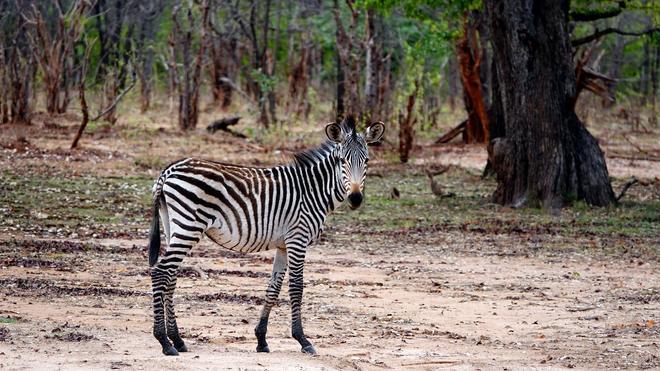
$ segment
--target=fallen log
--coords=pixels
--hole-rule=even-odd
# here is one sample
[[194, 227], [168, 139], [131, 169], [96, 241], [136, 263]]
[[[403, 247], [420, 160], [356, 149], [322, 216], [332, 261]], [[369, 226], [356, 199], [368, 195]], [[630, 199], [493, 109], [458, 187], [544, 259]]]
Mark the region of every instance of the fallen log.
[[228, 127], [238, 124], [238, 123], [241, 118], [239, 115], [234, 117], [224, 118], [215, 121], [209, 125], [206, 128], [209, 133], [214, 133], [219, 130], [227, 132], [234, 136], [242, 138], [247, 138], [244, 134], [233, 131]]
[[468, 121], [467, 119], [466, 119], [454, 128], [434, 141], [434, 144], [442, 144], [447, 143], [457, 136], [465, 131]]
[[215, 120], [214, 122], [207, 126], [207, 131], [213, 133], [219, 130], [228, 131], [229, 127], [229, 126], [233, 126], [237, 124], [241, 118], [240, 116], [234, 116], [236, 117], [222, 118], [224, 119]]

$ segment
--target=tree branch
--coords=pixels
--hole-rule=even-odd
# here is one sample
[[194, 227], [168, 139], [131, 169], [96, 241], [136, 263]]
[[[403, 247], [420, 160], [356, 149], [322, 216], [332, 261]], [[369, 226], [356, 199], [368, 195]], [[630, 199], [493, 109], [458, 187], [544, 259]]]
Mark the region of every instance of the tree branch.
[[219, 80], [224, 83], [226, 84], [242, 96], [248, 101], [253, 104], [258, 104], [251, 97], [237, 86], [233, 81], [228, 78], [224, 77], [220, 77]]
[[104, 110], [103, 111], [98, 113], [95, 117], [88, 119], [91, 121], [95, 121], [97, 120], [115, 108], [116, 105], [120, 102], [124, 95], [134, 87], [136, 83], [136, 78], [135, 74], [133, 74], [131, 84], [125, 89], [117, 95], [115, 99], [110, 106], [109, 106]]
[[570, 10], [569, 15], [571, 20], [579, 22], [585, 22], [594, 21], [600, 19], [609, 18], [614, 17], [620, 14], [626, 6], [624, 1], [619, 1], [617, 5], [613, 7], [612, 6], [605, 8], [599, 9], [585, 8]]
[[633, 176], [630, 180], [625, 183], [621, 191], [617, 197], [616, 196], [616, 201], [619, 202], [626, 193], [631, 186], [637, 183], [638, 183], [638, 179], [634, 177]]
[[580, 38], [571, 41], [572, 46], [574, 47], [582, 45], [598, 39], [608, 34], [615, 33], [620, 35], [629, 36], [641, 36], [654, 33], [660, 31], [660, 28], [653, 28], [646, 30], [638, 32], [625, 31], [615, 28], [608, 27], [608, 28], [601, 30], [596, 30], [593, 34]]

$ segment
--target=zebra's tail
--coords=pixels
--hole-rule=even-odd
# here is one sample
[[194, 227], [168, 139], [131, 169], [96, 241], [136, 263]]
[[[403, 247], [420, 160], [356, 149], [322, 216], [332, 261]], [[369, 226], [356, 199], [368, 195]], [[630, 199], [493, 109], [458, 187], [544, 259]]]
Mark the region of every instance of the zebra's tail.
[[149, 266], [151, 267], [155, 265], [158, 259], [160, 252], [161, 245], [160, 234], [160, 226], [159, 205], [161, 200], [162, 194], [159, 193], [155, 198], [154, 196], [153, 209], [152, 220], [150, 233], [149, 244]]

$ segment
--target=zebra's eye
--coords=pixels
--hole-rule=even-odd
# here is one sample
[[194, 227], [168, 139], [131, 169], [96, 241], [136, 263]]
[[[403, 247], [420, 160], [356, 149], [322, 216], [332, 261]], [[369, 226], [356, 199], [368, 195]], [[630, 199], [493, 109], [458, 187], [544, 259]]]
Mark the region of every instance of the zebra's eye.
[[365, 163], [366, 165], [369, 161], [369, 158], [365, 158]]

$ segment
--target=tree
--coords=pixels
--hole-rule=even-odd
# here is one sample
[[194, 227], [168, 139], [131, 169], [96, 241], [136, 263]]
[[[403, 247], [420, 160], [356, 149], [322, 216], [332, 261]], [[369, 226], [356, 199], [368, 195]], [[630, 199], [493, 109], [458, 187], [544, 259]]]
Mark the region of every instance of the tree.
[[[208, 0], [203, 0], [200, 6], [201, 16], [196, 24], [193, 12], [192, 1], [185, 6], [179, 2], [173, 9], [172, 13], [173, 27], [169, 39], [172, 60], [170, 68], [170, 72], [175, 80], [179, 98], [178, 119], [180, 130], [191, 130], [196, 127], [199, 113], [199, 94], [201, 82], [201, 73], [203, 58], [205, 51], [209, 26], [209, 5]], [[197, 54], [193, 62], [194, 42], [193, 34], [197, 27], [201, 33], [197, 48]]]
[[487, 66], [487, 60], [485, 57], [485, 47], [479, 45], [479, 39], [477, 36], [477, 22], [483, 22], [483, 15], [476, 11], [464, 16], [463, 27], [463, 35], [459, 38], [456, 46], [461, 80], [463, 86], [465, 107], [468, 115], [463, 133], [463, 141], [466, 143], [487, 143], [489, 136], [489, 120], [482, 81], [481, 70], [482, 65]]
[[138, 27], [137, 37], [135, 43], [136, 62], [135, 70], [140, 82], [140, 98], [141, 112], [144, 113], [150, 108], [151, 102], [151, 95], [154, 83], [153, 73], [154, 57], [154, 39], [163, 9], [163, 2], [160, 0], [148, 0], [139, 4], [137, 13], [141, 20]]
[[[362, 103], [361, 99], [359, 85], [362, 60], [361, 59], [363, 44], [358, 40], [357, 33], [357, 25], [360, 13], [353, 0], [345, 0], [346, 4], [350, 11], [350, 22], [347, 31], [342, 20], [340, 7], [337, 1], [333, 10], [337, 31], [336, 47], [338, 68], [337, 66], [337, 117], [342, 116], [340, 111], [345, 110], [345, 115], [357, 117], [361, 114]], [[343, 94], [348, 93], [346, 97]]]
[[273, 52], [269, 49], [272, 0], [259, 1], [251, 0], [248, 19], [247, 23], [241, 14], [238, 1], [231, 7], [231, 13], [240, 30], [249, 43], [251, 51], [250, 55], [251, 69], [247, 75], [249, 91], [256, 97], [259, 105], [261, 123], [265, 128], [269, 127], [270, 122], [276, 122], [275, 111], [275, 98], [273, 90], [275, 85]]
[[29, 5], [16, 2], [0, 2], [0, 83], [2, 87], [0, 91], [0, 124], [5, 122], [30, 124], [32, 108], [31, 95], [33, 78], [36, 67], [36, 63], [26, 36], [27, 22], [21, 14]]
[[[113, 103], [124, 89], [133, 70], [130, 66], [134, 58], [136, 43], [140, 43], [142, 37], [140, 29], [136, 34], [136, 28], [144, 27], [150, 21], [141, 8], [148, 5], [137, 0], [98, 0], [95, 4], [93, 11], [94, 24], [99, 41], [99, 59], [97, 67], [96, 82], [102, 82], [104, 104], [113, 108], [104, 113], [103, 119], [113, 123], [118, 120], [116, 107]], [[141, 71], [137, 74], [143, 77], [145, 72]], [[140, 54], [139, 59], [143, 59], [142, 50]]]
[[209, 24], [212, 32], [209, 36], [209, 40], [208, 45], [210, 61], [208, 69], [211, 82], [211, 90], [214, 103], [219, 104], [222, 110], [227, 110], [232, 103], [233, 93], [232, 82], [235, 78], [239, 58], [238, 53], [238, 40], [234, 22], [224, 22], [219, 19], [218, 14], [218, 2], [214, 1], [211, 4], [211, 12], [209, 20]]
[[615, 202], [604, 157], [595, 138], [588, 132], [575, 113], [573, 104], [576, 92], [576, 80], [568, 23], [569, 0], [513, 0], [504, 2], [487, 0], [485, 4], [488, 12], [496, 73], [498, 78], [495, 102], [503, 114], [502, 127], [497, 129], [502, 135], [494, 140], [491, 150], [491, 157], [498, 185], [492, 199], [497, 203], [514, 206], [529, 205], [555, 209], [575, 200], [583, 200], [592, 205], [605, 206]]
[[69, 101], [69, 91], [72, 84], [67, 79], [72, 79], [74, 45], [79, 39], [82, 33], [85, 16], [89, 6], [86, 1], [76, 1], [71, 4], [70, 9], [65, 12], [60, 6], [59, 1], [42, 7], [32, 4], [32, 8], [21, 15], [26, 19], [28, 27], [27, 37], [30, 43], [33, 53], [41, 68], [43, 83], [46, 93], [46, 109], [49, 114], [62, 113], [66, 111]]

